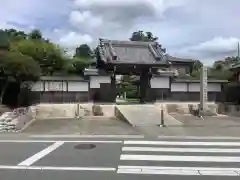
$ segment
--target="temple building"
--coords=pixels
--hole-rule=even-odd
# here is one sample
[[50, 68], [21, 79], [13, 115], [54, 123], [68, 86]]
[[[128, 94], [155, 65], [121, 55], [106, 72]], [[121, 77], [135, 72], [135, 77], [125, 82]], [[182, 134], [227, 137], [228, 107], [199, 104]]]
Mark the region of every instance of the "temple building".
[[[138, 86], [140, 102], [153, 102], [157, 100], [191, 101], [199, 101], [200, 97], [200, 84], [199, 80], [181, 79], [178, 75], [183, 74], [187, 76], [190, 75], [194, 61], [190, 59], [186, 59], [178, 58], [167, 55], [161, 45], [155, 42], [122, 41], [101, 39], [100, 38], [96, 53], [96, 66], [86, 69], [83, 77], [42, 77], [39, 82], [38, 82], [33, 85], [32, 89], [38, 102], [84, 102], [88, 101], [101, 102], [115, 102], [117, 94], [117, 87], [116, 75], [132, 75], [136, 76], [136, 85]], [[208, 87], [209, 101], [217, 101], [222, 95], [223, 84], [228, 81], [214, 80], [208, 80]]]

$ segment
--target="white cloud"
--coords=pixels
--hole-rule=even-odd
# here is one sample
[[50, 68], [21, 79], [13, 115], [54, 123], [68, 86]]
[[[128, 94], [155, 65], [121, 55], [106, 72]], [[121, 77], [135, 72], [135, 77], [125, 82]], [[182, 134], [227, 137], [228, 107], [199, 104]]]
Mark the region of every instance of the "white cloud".
[[[182, 4], [183, 0], [139, 0], [75, 0], [74, 2], [75, 6], [81, 9], [100, 8], [108, 7], [113, 8], [115, 7], [120, 8], [124, 8], [131, 7], [133, 10], [134, 12], [134, 9], [139, 7], [140, 6], [144, 6], [145, 8], [150, 10], [157, 15], [162, 15], [163, 12], [169, 7], [170, 7]], [[141, 13], [143, 12], [138, 12]]]
[[[228, 55], [236, 55], [236, 43], [240, 38], [240, 26], [238, 22], [240, 1], [238, 0], [231, 0], [231, 4], [226, 0], [200, 0], [120, 0], [50, 0], [20, 0], [9, 0], [1, 4], [2, 8], [0, 12], [0, 28], [15, 28], [21, 30], [25, 30], [36, 28], [42, 29], [43, 35], [51, 39], [55, 42], [60, 43], [66, 47], [72, 48], [82, 43], [91, 43], [95, 45], [99, 37], [111, 39], [128, 39], [133, 31], [141, 30], [146, 31], [151, 31], [154, 35], [159, 37], [160, 43], [167, 48], [168, 53], [173, 55], [192, 58], [207, 61], [212, 61], [221, 59]], [[56, 6], [57, 4], [58, 8], [52, 8]]]
[[228, 52], [235, 51], [237, 46], [237, 44], [240, 40], [237, 38], [232, 37], [226, 38], [220, 37], [216, 37], [212, 39], [201, 43], [189, 49], [191, 51], [200, 53], [202, 52], [217, 53]]
[[162, 17], [164, 12], [171, 7], [179, 6], [186, 0], [130, 0], [79, 0], [75, 0], [74, 3], [75, 8], [82, 11], [86, 10], [90, 10], [93, 14], [101, 15], [103, 17], [104, 21], [104, 22], [109, 21], [119, 22], [119, 23], [123, 24], [127, 24], [129, 25], [124, 28], [129, 27], [131, 23], [133, 26], [133, 21], [139, 19], [143, 20], [145, 18], [153, 18], [153, 19]]
[[91, 36], [87, 34], [82, 34], [78, 33], [71, 31], [73, 32], [70, 32], [60, 38], [59, 43], [65, 47], [69, 48], [70, 50], [73, 49], [82, 44], [89, 44], [93, 42], [93, 40]]
[[0, 20], [0, 28], [2, 29], [6, 29], [17, 28], [17, 27], [8, 23], [3, 21], [2, 23]]
[[240, 43], [240, 39], [239, 39], [235, 37], [215, 37], [210, 40], [204, 41], [192, 46], [185, 47], [179, 50], [176, 54], [176, 55], [180, 56], [189, 57], [194, 59], [198, 59], [208, 64], [210, 64], [217, 60], [221, 60], [228, 56], [235, 56], [237, 53], [237, 45], [239, 41]]
[[69, 20], [71, 24], [79, 28], [83, 28], [81, 27], [84, 26], [90, 28], [95, 28], [101, 25], [102, 25], [103, 22], [101, 17], [94, 16], [91, 12], [92, 11], [82, 11], [84, 12], [76, 11], [77, 10], [70, 12]]

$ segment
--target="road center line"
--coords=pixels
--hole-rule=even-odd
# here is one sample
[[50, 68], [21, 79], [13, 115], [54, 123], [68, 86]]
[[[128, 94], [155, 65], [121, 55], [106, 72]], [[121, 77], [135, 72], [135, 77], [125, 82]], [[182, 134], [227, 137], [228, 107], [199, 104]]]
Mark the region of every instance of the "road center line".
[[17, 165], [21, 166], [29, 166], [36, 162], [37, 161], [50, 153], [58, 148], [64, 144], [64, 142], [63, 141], [60, 141], [56, 142], [50, 146], [46, 148], [32, 156], [22, 162]]

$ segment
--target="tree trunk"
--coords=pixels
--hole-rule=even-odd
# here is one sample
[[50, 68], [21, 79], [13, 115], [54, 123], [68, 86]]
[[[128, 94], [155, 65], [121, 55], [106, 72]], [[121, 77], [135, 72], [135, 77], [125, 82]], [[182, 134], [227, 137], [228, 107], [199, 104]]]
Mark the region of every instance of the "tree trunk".
[[9, 83], [8, 82], [7, 80], [3, 87], [0, 95], [0, 104], [2, 104], [3, 100], [3, 98], [7, 89]]

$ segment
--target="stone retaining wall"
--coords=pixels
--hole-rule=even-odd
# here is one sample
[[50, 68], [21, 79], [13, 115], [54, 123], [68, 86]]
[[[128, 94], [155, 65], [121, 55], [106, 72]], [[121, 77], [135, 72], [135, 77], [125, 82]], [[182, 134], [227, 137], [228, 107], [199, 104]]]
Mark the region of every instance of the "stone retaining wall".
[[114, 111], [115, 105], [107, 105], [88, 103], [84, 103], [86, 104], [40, 104], [36, 105], [36, 119], [41, 120], [51, 119], [55, 119], [62, 118], [60, 119], [67, 118], [65, 119], [72, 118], [78, 118], [90, 116], [98, 116], [111, 117], [115, 117], [115, 115]]
[[31, 107], [27, 108], [20, 108], [16, 109], [12, 112], [8, 112], [3, 114], [0, 118], [0, 131], [3, 132], [15, 132], [19, 131], [23, 128], [35, 118], [35, 108]]

